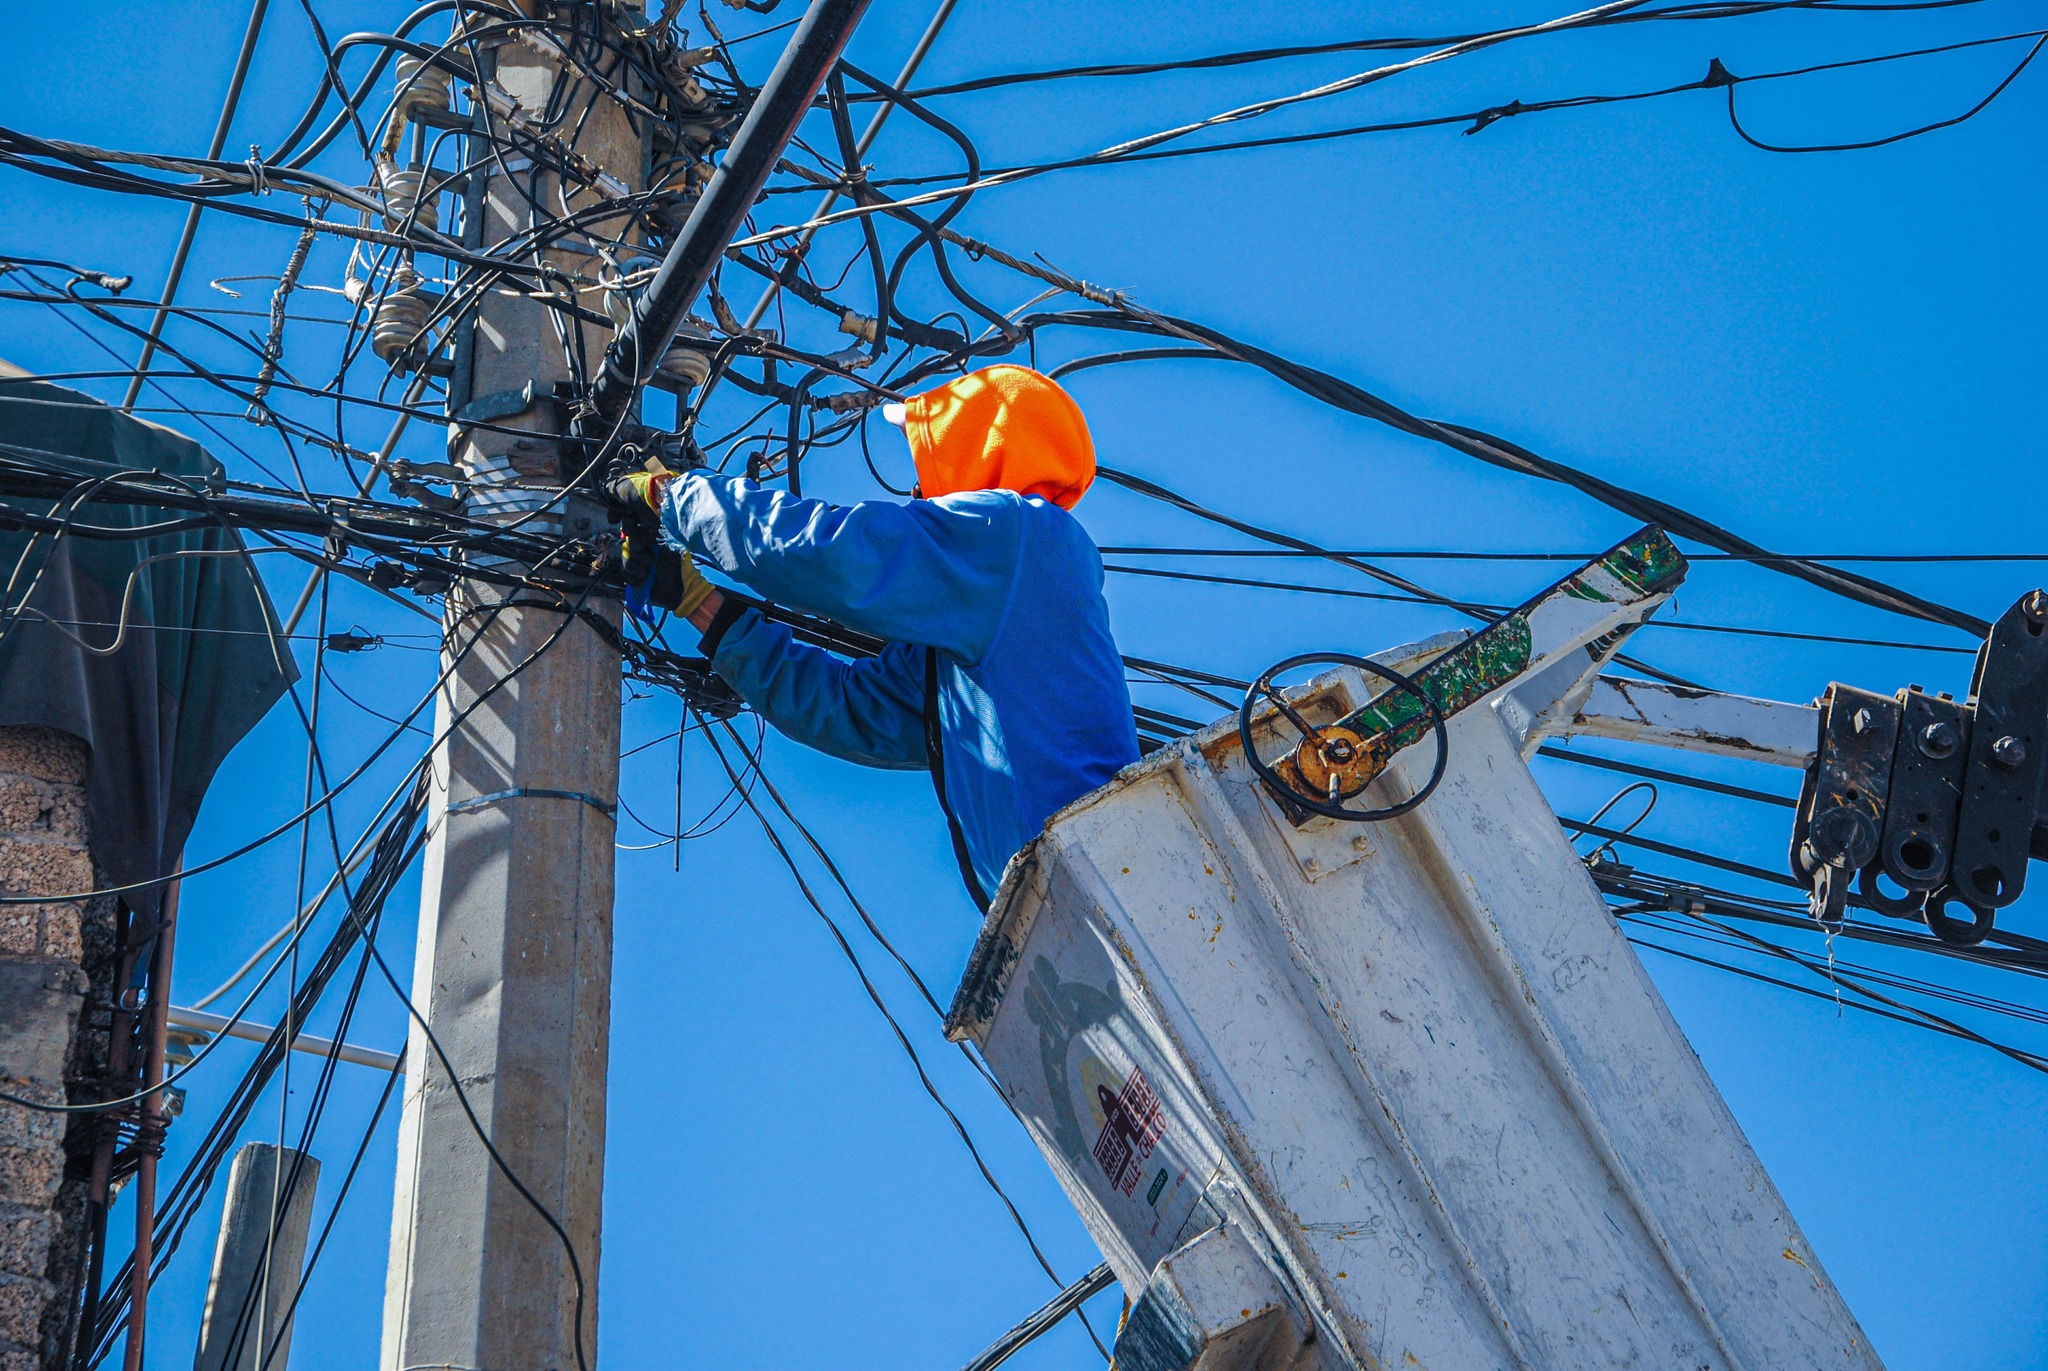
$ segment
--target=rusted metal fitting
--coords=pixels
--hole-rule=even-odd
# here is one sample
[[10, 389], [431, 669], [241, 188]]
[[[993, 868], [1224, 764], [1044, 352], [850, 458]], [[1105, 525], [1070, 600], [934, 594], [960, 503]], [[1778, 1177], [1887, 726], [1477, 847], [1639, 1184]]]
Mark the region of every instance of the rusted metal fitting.
[[1294, 754], [1295, 767], [1303, 782], [1318, 796], [1348, 796], [1361, 790], [1376, 769], [1367, 770], [1371, 752], [1363, 737], [1351, 729], [1333, 726], [1319, 730], [1301, 741]]

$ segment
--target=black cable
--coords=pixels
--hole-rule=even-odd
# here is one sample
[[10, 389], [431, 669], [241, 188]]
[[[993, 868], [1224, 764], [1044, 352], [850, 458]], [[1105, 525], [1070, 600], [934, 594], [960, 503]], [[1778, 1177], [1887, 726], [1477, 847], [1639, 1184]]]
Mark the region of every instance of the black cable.
[[[1830, 955], [1829, 966], [1849, 972], [1878, 985], [2038, 1026], [2048, 1026], [2048, 1009], [1970, 991], [1868, 965], [1845, 961]], [[1748, 952], [1750, 945], [1702, 927], [1660, 906], [1634, 907], [1611, 907], [1616, 916], [1632, 924], [1715, 946]]]
[[[384, 904], [425, 838], [413, 832], [423, 814], [427, 792], [422, 771], [414, 779], [409, 799], [380, 831], [368, 876], [347, 907], [348, 911], [296, 993], [290, 1013], [275, 1028], [203, 1139], [191, 1162], [162, 1198], [156, 1218], [158, 1231], [168, 1238], [157, 1254], [159, 1264], [170, 1259], [240, 1129], [290, 1049], [284, 1024], [305, 1022], [358, 938], [372, 930]], [[112, 1296], [103, 1296], [99, 1308], [100, 1328], [94, 1331], [93, 1346], [104, 1348], [124, 1317], [131, 1289], [128, 1277], [133, 1268], [132, 1258], [109, 1286]], [[217, 1035], [206, 1050], [226, 1039]]]
[[[890, 213], [914, 226], [919, 232], [897, 257], [887, 277], [892, 300], [906, 267], [923, 248], [930, 246], [934, 266], [944, 286], [962, 305], [991, 324], [1006, 342], [1013, 345], [1023, 336], [1009, 319], [968, 292], [953, 273], [945, 246], [938, 234], [965, 209], [971, 193], [957, 196], [930, 221], [906, 207], [898, 206], [849, 170], [846, 193], [861, 206], [891, 206]], [[841, 58], [839, 68], [878, 95], [945, 136], [959, 148], [966, 165], [964, 175], [969, 183], [981, 179], [979, 154], [970, 138], [958, 127], [923, 106], [920, 102]], [[890, 316], [909, 326], [917, 323], [893, 308]], [[864, 222], [874, 216], [862, 215]]]
[[731, 725], [727, 720], [723, 725], [734, 744], [749, 760], [760, 780], [761, 786], [782, 815], [794, 828], [832, 878], [871, 936], [897, 964], [938, 1019], [943, 1020], [946, 1012], [920, 975], [878, 925], [864, 904], [855, 894], [840, 869], [811, 832], [794, 814], [779, 790], [767, 776], [758, 756], [748, 751]]
[[[910, 94], [922, 100], [1018, 85], [1081, 78], [1142, 76], [1176, 71], [1215, 69], [1287, 59], [1363, 51], [1402, 51], [1446, 46], [1486, 36], [1483, 31], [1448, 35], [1387, 37], [1227, 52], [1200, 57], [1143, 63], [1099, 64], [996, 75], [922, 88]], [[1825, 0], [1781, 0], [1777, 3], [1678, 4], [1662, 9], [1618, 15], [1587, 27], [1662, 21], [1732, 18], [1789, 9], [1847, 12], [1902, 12], [1951, 8], [1978, 0], [1938, 0], [1934, 3], [1836, 5]]]
[[[1325, 549], [1307, 540], [1258, 526], [1207, 507], [1153, 481], [1098, 464], [1097, 476], [1140, 494], [1259, 540], [1300, 551], [1361, 572], [1427, 602], [1449, 608], [1476, 620], [1489, 623], [1496, 615], [1490, 607], [1444, 595], [1359, 558]], [[1615, 654], [1614, 661], [1665, 682], [1690, 687], [1697, 685], [1625, 654]]]
[[[1651, 618], [1640, 627], [1718, 633], [1774, 639], [1976, 656], [1975, 648], [1896, 641]], [[1136, 576], [1340, 597], [1407, 603], [1440, 603], [1427, 597], [1233, 577], [1165, 569], [1105, 564], [1103, 571]], [[1506, 607], [1475, 603], [1473, 607], [1504, 614]]]
[[1536, 755], [1590, 767], [1627, 774], [1789, 809], [1796, 809], [1799, 803], [1793, 798], [1711, 780], [1603, 757], [1593, 756], [1546, 744], [1538, 748]]
[[[870, 264], [876, 296], [870, 362], [879, 362], [887, 351], [886, 321], [892, 316], [889, 271], [882, 257], [882, 251], [873, 216], [861, 220], [865, 254]], [[855, 185], [865, 180], [865, 171], [858, 163], [859, 152], [848, 115], [843, 79], [836, 68], [828, 79], [827, 86], [833, 126], [846, 179]]]
[[1186, 320], [1113, 311], [1072, 311], [1026, 318], [1033, 325], [1056, 324], [1188, 337], [1267, 371], [1314, 398], [1511, 471], [1571, 486], [1611, 507], [1682, 538], [1759, 559], [1759, 564], [1801, 579], [1858, 602], [1961, 629], [1981, 639], [1990, 629], [1987, 621], [1855, 573], [1803, 561], [1783, 559], [1721, 527], [1670, 504], [1541, 456], [1512, 442], [1477, 429], [1418, 417], [1332, 374], [1294, 362]]
[[[2048, 563], [2048, 553], [1946, 553], [1926, 554], [1814, 553], [1763, 555], [1693, 551], [1685, 553], [1690, 562], [1756, 563], [1809, 561], [1929, 564]], [[1432, 549], [1328, 549], [1338, 555], [1385, 560], [1424, 560], [1498, 562], [1561, 562], [1581, 564], [1597, 559], [1603, 552], [1502, 552]], [[1325, 555], [1325, 550], [1306, 552], [1289, 549], [1103, 545], [1098, 550], [1104, 555], [1133, 555], [1226, 558], [1287, 558]], [[1187, 355], [1226, 360], [1221, 354], [1190, 350]], [[1108, 354], [1112, 358], [1138, 360], [1134, 354]], [[1160, 354], [1175, 352], [1162, 348]]]
[[[1097, 153], [990, 169], [986, 176], [1017, 180], [1058, 172], [1308, 144], [1371, 135], [1465, 125], [1466, 135], [1477, 134], [1503, 120], [1550, 112], [1635, 103], [1728, 86], [1732, 103], [1733, 85], [1796, 78], [1820, 72], [1905, 60], [2037, 35], [2034, 31], [1898, 52], [1841, 62], [1736, 76], [1715, 58], [1706, 75], [1696, 80], [1616, 94], [1591, 94], [1532, 101], [1519, 100], [1446, 114], [1217, 142], [1187, 147], [1166, 147], [1107, 156]], [[1873, 143], [1807, 148], [1760, 147], [1776, 152], [1845, 151], [1895, 141], [1959, 123], [1979, 111]], [[893, 189], [941, 183], [957, 179], [952, 173], [887, 178], [876, 185]]]
[[[2001, 1044], [1957, 1026], [1945, 1026], [1947, 1021], [1927, 1022], [1937, 1016], [1928, 1015], [1924, 1020], [1917, 1011], [1902, 1011], [1852, 1000], [1841, 1002], [1844, 1006], [1902, 1023], [1989, 1046], [2023, 1064], [2048, 1072], [2048, 1057], [2043, 1057]], [[1823, 1000], [1835, 999], [1830, 993], [1747, 969], [1631, 936], [1630, 943], [1689, 961]]]
[[[2048, 34], [2038, 39], [2012, 70], [1981, 100], [1961, 114], [1902, 132], [1869, 140], [1838, 144], [1791, 146], [1769, 144], [1759, 140], [1746, 130], [1738, 117], [1735, 100], [1735, 88], [1741, 78], [1730, 76], [1726, 81], [1728, 117], [1732, 128], [1748, 145], [1768, 152], [1793, 154], [1854, 151], [1882, 147], [1963, 123], [1989, 107], [2021, 74], [2048, 41]], [[1807, 69], [1811, 71], [1827, 70], [1854, 64], [1840, 63]], [[1925, 49], [1926, 53], [1945, 51], [1972, 45], [1958, 44], [1944, 49]], [[1715, 66], [1724, 72], [1717, 59]]]
[[[990, 1170], [967, 1129], [930, 1078], [910, 1038], [880, 994], [843, 931], [825, 909], [772, 824], [750, 796], [746, 801], [771, 846], [790, 872], [804, 898], [823, 923], [912, 1066], [923, 1089], [943, 1113], [966, 1148], [984, 1182], [1000, 1200], [1039, 1265], [1056, 1286], [1066, 1286], [1035, 1239], [1019, 1210]], [[705, 734], [727, 775], [737, 786], [739, 778], [713, 733]], [[1090, 1335], [1106, 1359], [1110, 1356], [1090, 1327]]]
[[1045, 1305], [1010, 1330], [965, 1366], [962, 1371], [994, 1371], [1016, 1353], [1055, 1327], [1070, 1314], [1079, 1312], [1089, 1298], [1115, 1285], [1116, 1279], [1113, 1269], [1105, 1262], [1063, 1290]]
[[[1817, 928], [1805, 902], [1777, 901], [1734, 893], [1604, 860], [1587, 865], [1596, 886], [1609, 897], [1641, 902], [1645, 907], [1701, 912], [1806, 932]], [[1962, 960], [2023, 975], [2048, 978], [2048, 942], [1995, 929], [1985, 944], [1962, 946], [1945, 943], [1927, 934], [1847, 919], [1836, 930], [1836, 936]]]
[[1788, 873], [1771, 870], [1702, 852], [1695, 849], [1560, 816], [1558, 823], [1568, 831], [1628, 845], [1712, 867], [1763, 882], [1801, 889], [1806, 888]]
[[1854, 978], [1842, 975], [1839, 971], [1793, 951], [1705, 916], [1695, 914], [1690, 917], [1768, 955], [1789, 961], [1827, 980], [1834, 985], [1923, 1022], [1923, 1026], [1985, 1046], [2035, 1070], [2048, 1074], [2048, 1058], [2003, 1044], [1944, 1017], [1902, 1003], [1878, 992]]

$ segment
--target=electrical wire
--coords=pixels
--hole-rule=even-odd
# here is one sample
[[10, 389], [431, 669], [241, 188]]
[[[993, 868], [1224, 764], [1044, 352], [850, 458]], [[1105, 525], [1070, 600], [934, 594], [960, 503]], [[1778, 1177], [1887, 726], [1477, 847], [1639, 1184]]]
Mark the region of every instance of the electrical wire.
[[[841, 955], [845, 958], [872, 1004], [882, 1016], [929, 1098], [940, 1109], [968, 1152], [982, 1180], [997, 1197], [1039, 1266], [1058, 1288], [1066, 1285], [1050, 1262], [1011, 1197], [994, 1176], [964, 1123], [938, 1090], [910, 1038], [885, 1001], [840, 926], [825, 909], [766, 814], [748, 795], [745, 801], [772, 848], [789, 871], [805, 901], [825, 925]], [[736, 787], [740, 778], [713, 734], [706, 732], [714, 753]], [[899, 955], [898, 959], [934, 1009], [937, 1003]], [[1107, 1361], [1109, 1354], [1090, 1326], [1089, 1334]]]
[[[69, 538], [106, 541], [218, 527], [248, 532], [266, 544], [250, 552], [287, 551], [319, 568], [323, 597], [331, 569], [409, 608], [432, 613], [396, 594], [467, 579], [498, 586], [506, 604], [550, 609], [563, 615], [550, 644], [579, 618], [625, 656], [624, 676], [683, 694], [686, 710], [739, 708], [702, 660], [626, 635], [583, 607], [594, 596], [612, 598], [620, 589], [615, 573], [594, 566], [590, 544], [556, 534], [529, 515], [510, 527], [425, 505], [417, 510], [324, 490], [326, 469], [300, 461], [332, 456], [360, 497], [390, 467], [396, 435], [381, 454], [369, 454], [348, 442], [349, 416], [395, 414], [440, 423], [468, 397], [427, 383], [426, 361], [450, 370], [458, 364], [454, 341], [462, 322], [491, 297], [518, 295], [540, 303], [572, 385], [586, 381], [600, 364], [585, 334], [609, 326], [606, 314], [583, 301], [608, 287], [557, 264], [567, 254], [610, 254], [615, 267], [646, 243], [661, 243], [662, 190], [598, 196], [579, 167], [592, 109], [609, 100], [642, 127], [700, 119], [715, 132], [704, 171], [750, 98], [732, 47], [787, 26], [773, 25], [728, 41], [711, 28], [715, 65], [670, 66], [671, 21], [620, 37], [574, 10], [534, 17], [473, 0], [431, 0], [381, 34], [348, 34], [332, 42], [304, 0], [320, 59], [319, 87], [305, 113], [268, 156], [253, 154], [245, 163], [109, 149], [0, 129], [0, 164], [111, 194], [144, 195], [184, 203], [195, 221], [205, 207], [302, 236], [310, 263], [332, 248], [348, 247], [349, 317], [285, 314], [267, 336], [244, 339], [217, 321], [246, 312], [259, 319], [271, 313], [175, 306], [159, 312], [157, 331], [175, 325], [163, 350], [171, 368], [146, 377], [169, 402], [264, 474], [268, 488], [230, 480], [219, 489], [177, 490], [142, 475], [82, 483], [74, 472], [53, 481], [49, 455], [0, 447], [0, 487], [24, 499], [51, 500], [50, 514], [21, 510], [33, 547]], [[770, 279], [775, 293], [816, 312], [810, 323], [782, 315], [779, 337], [750, 336], [724, 308], [715, 286], [710, 299], [721, 313], [710, 380], [679, 407], [675, 431], [696, 445], [695, 427], [711, 392], [722, 379], [769, 401], [755, 416], [702, 450], [723, 449], [727, 461], [757, 442], [762, 453], [780, 452], [780, 474], [795, 492], [806, 461], [856, 437], [869, 474], [888, 489], [868, 444], [867, 412], [828, 414], [849, 404], [845, 395], [812, 395], [835, 384], [895, 397], [928, 378], [1026, 348], [1035, 363], [1038, 332], [1048, 328], [1115, 329], [1153, 335], [1172, 345], [1083, 357], [1053, 369], [1056, 377], [1127, 362], [1197, 358], [1259, 365], [1312, 397], [1522, 473], [1562, 482], [1716, 550], [1694, 560], [1746, 562], [1795, 574], [1855, 600], [1980, 633], [1982, 622], [1886, 585], [1821, 564], [1830, 562], [1995, 562], [2044, 560], [2027, 554], [1889, 554], [1795, 557], [1767, 552], [1650, 498], [1540, 457], [1484, 432], [1415, 417], [1350, 384], [969, 239], [950, 227], [977, 190], [1073, 165], [1107, 165], [1353, 135], [1366, 128], [1172, 147], [1196, 133], [1314, 101], [1495, 43], [1564, 30], [1682, 19], [1725, 19], [1795, 9], [1814, 13], [1876, 13], [1953, 7], [1963, 0], [1918, 5], [1838, 5], [1829, 3], [1605, 4], [1549, 23], [1446, 38], [1365, 39], [1146, 64], [1097, 65], [1046, 73], [1021, 72], [911, 91], [915, 59], [892, 87], [849, 65], [835, 79], [824, 114], [833, 120], [831, 146], [794, 143], [779, 191], [829, 191], [855, 200], [853, 209], [736, 243], [728, 260]], [[1406, 47], [1421, 56], [1114, 146], [1080, 160], [985, 170], [972, 140], [925, 105], [941, 95], [1079, 77], [1221, 68], [1309, 55]], [[325, 664], [325, 634], [315, 635], [314, 703], [301, 717], [308, 736], [307, 804], [281, 830], [184, 873], [195, 875], [251, 854], [295, 826], [308, 843], [317, 816], [325, 823], [336, 874], [239, 973], [207, 999], [222, 996], [289, 938], [251, 994], [251, 1001], [298, 952], [300, 940], [337, 892], [345, 897], [344, 921], [365, 941], [342, 1012], [345, 1024], [372, 961], [424, 1031], [444, 1068], [453, 1069], [386, 963], [373, 938], [391, 859], [382, 841], [343, 853], [335, 807], [414, 723], [455, 667], [444, 657], [441, 676], [419, 705], [400, 719], [350, 695]], [[472, 213], [480, 202], [476, 185], [504, 186], [532, 221], [499, 242], [482, 246], [472, 223], [460, 236], [423, 222], [424, 198], [395, 222], [383, 191], [310, 169], [338, 140], [369, 154], [396, 144], [400, 119], [375, 115], [369, 99], [391, 62], [402, 56], [422, 64], [401, 84], [401, 97], [435, 70], [486, 90], [492, 82], [485, 48], [500, 41], [553, 44], [569, 79], [555, 83], [543, 108], [507, 114], [502, 105], [474, 101], [468, 130], [444, 129], [429, 141], [415, 124], [414, 158], [430, 176], [445, 173]], [[732, 786], [704, 818], [673, 833], [643, 823], [622, 795], [621, 811], [679, 851], [685, 837], [713, 830], [750, 810], [887, 1020], [926, 1088], [959, 1133], [1041, 1264], [1054, 1274], [1007, 1196], [928, 1076], [841, 929], [826, 911], [756, 795], [765, 795], [837, 885], [884, 953], [896, 961], [935, 1015], [941, 1004], [759, 766], [759, 745], [750, 751], [729, 722], [722, 725], [744, 759], [742, 775], [722, 750], [717, 752]], [[1265, 541], [1268, 549], [1109, 549], [1114, 555], [1311, 556], [1371, 577], [1385, 590], [1300, 585], [1115, 565], [1118, 574], [1404, 603], [1424, 603], [1487, 619], [1497, 608], [1440, 594], [1375, 564], [1414, 560], [1587, 559], [1572, 554], [1335, 551], [1206, 508], [1146, 479], [1105, 470], [1105, 477], [1143, 496]], [[1704, 79], [1654, 91], [1491, 106], [1427, 123], [1465, 122], [1472, 133], [1514, 116], [1725, 86], [1735, 131], [1750, 136], [1736, 118], [1735, 85], [1897, 61], [2035, 36], [2011, 35], [1785, 71], [1736, 76], [1716, 61]], [[952, 142], [962, 167], [938, 177], [945, 189], [897, 200], [877, 188], [920, 185], [934, 177], [872, 178], [860, 161], [882, 116], [899, 108]], [[119, 361], [105, 340], [143, 337], [123, 316], [151, 305], [81, 296], [79, 281], [118, 291], [107, 276], [81, 273], [67, 286], [0, 292], [0, 300], [49, 308]], [[439, 293], [419, 334], [421, 366], [394, 404], [400, 365], [367, 366], [378, 313], [393, 300], [401, 270]], [[1615, 843], [1706, 862], [1749, 878], [1796, 886], [1791, 877], [1600, 825], [1599, 814], [1576, 829], [1602, 843], [1596, 878], [1613, 891], [1647, 892], [1646, 899], [1678, 899], [1678, 885], [1624, 870], [1612, 858]], [[992, 259], [1064, 291], [1073, 291], [1103, 310], [1031, 315], [986, 304], [947, 253], [957, 247], [972, 261]], [[317, 734], [319, 692], [328, 687], [393, 731], [354, 767], [331, 776]], [[1913, 934], [1860, 925], [1854, 936], [2025, 973], [2048, 971], [2048, 945], [1994, 933], [1994, 945], [1965, 952]], [[865, 348], [825, 357], [790, 344], [858, 314], [830, 298], [865, 260], [876, 294], [871, 335]], [[251, 407], [290, 464], [283, 480], [211, 421], [242, 416], [185, 404], [193, 385]], [[1218, 691], [1242, 690], [1243, 682], [1185, 667], [1128, 657], [1132, 678], [1222, 707], [1235, 705]], [[1867, 968], [1847, 968], [1880, 996], [1886, 989], [2025, 1019], [2024, 1006]], [[1782, 796], [1630, 764], [1542, 748], [1543, 755], [1782, 808]], [[567, 1230], [503, 1163], [463, 1097], [464, 1111], [496, 1165], [563, 1242], [579, 1294], [578, 1363], [588, 1371], [582, 1337], [583, 1274]], [[341, 333], [331, 381], [297, 362], [283, 324], [317, 323]], [[159, 1220], [170, 1240], [158, 1251], [158, 1271], [175, 1250], [212, 1170], [190, 1172], [191, 1182], [168, 1193]], [[1659, 625], [1785, 640], [1963, 653], [1967, 648], [1705, 624]], [[150, 529], [102, 528], [83, 517], [94, 502], [131, 503], [163, 508], [171, 516]], [[958, 305], [926, 321], [901, 303], [920, 294], [910, 275], [928, 247], [933, 286]], [[876, 646], [830, 625], [781, 612], [803, 638], [860, 656]], [[1178, 714], [1138, 705], [1133, 713], [1148, 748], [1199, 726]], [[651, 185], [684, 184], [698, 154], [680, 146], [656, 153]], [[276, 1032], [288, 1035], [317, 1004], [318, 957], [296, 991]], [[565, 493], [598, 469], [630, 436], [621, 428], [595, 445], [575, 478], [562, 484], [549, 507], [558, 508]], [[1956, 119], [1868, 143], [1871, 147], [1953, 125], [1981, 111], [2018, 78], [2039, 42], [1987, 98]], [[311, 1141], [328, 1097], [332, 1058], [312, 1090], [300, 1142]], [[860, 143], [849, 146], [851, 104], [879, 102], [880, 112]], [[490, 420], [465, 421], [476, 432], [519, 440], [551, 436]], [[286, 215], [262, 207], [272, 191], [309, 198], [306, 215]], [[804, 249], [762, 261], [746, 246], [758, 247], [801, 233]], [[74, 379], [144, 384], [143, 368], [70, 374]], [[1676, 936], [1682, 925], [1653, 911], [1627, 915], [1660, 936]], [[353, 1179], [397, 1078], [391, 1078], [358, 1148], [348, 1178]], [[1727, 917], [1796, 921], [1798, 916], [1762, 902]], [[700, 84], [709, 103], [680, 116], [685, 100], [678, 71]], [[422, 37], [422, 26], [437, 18], [460, 19], [444, 43]], [[1933, 1025], [1910, 1011], [1859, 1001], [1855, 1007], [1922, 1025]], [[231, 1140], [239, 1126], [232, 1101], [208, 1137]], [[25, 617], [28, 596], [0, 623], [0, 644]], [[76, 271], [50, 259], [5, 258], [23, 268]], [[317, 1259], [347, 1192], [331, 1205], [312, 1258]], [[718, 747], [707, 716], [654, 742], [701, 730]], [[117, 1298], [95, 1320], [106, 1336], [117, 1326]], [[126, 606], [114, 627], [121, 634], [163, 627], [131, 622]], [[395, 824], [404, 808], [387, 799], [376, 824]], [[342, 63], [368, 59], [363, 77], [351, 86]], [[819, 235], [835, 223], [857, 221], [844, 240]], [[465, 144], [452, 167], [438, 162], [445, 144]], [[252, 358], [243, 370], [214, 364], [218, 355]], [[465, 477], [443, 483], [460, 497], [475, 490]], [[1672, 681], [1670, 673], [1624, 658], [1627, 665]], [[372, 873], [351, 889], [349, 879], [367, 859]], [[1708, 930], [1719, 950], [1745, 945]], [[216, 1167], [223, 1155], [211, 1142], [201, 1152]], [[245, 1333], [252, 1307], [245, 1295], [238, 1317]], [[332, 406], [332, 420], [313, 420], [314, 406]], [[885, 361], [877, 381], [857, 369]], [[944, 202], [931, 220], [916, 207]], [[592, 203], [568, 204], [571, 193], [592, 195]], [[987, 1067], [969, 1052], [968, 1059], [986, 1079]], [[794, 383], [778, 367], [796, 366]]]

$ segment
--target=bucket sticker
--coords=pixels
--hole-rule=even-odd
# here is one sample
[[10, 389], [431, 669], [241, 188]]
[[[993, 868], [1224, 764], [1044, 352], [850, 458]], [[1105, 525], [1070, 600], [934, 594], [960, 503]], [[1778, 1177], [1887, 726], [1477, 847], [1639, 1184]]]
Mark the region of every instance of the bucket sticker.
[[[1140, 1068], [1133, 1066], [1120, 1093], [1112, 1095], [1107, 1086], [1099, 1083], [1094, 1087], [1105, 1119], [1091, 1152], [1115, 1188], [1127, 1196], [1132, 1193], [1142, 1169], [1140, 1163], [1150, 1156], [1164, 1129], [1160, 1100]], [[1155, 1197], [1148, 1194], [1148, 1204]]]
[[1163, 1067], [1135, 1021], [1114, 979], [1101, 988], [1079, 981], [1062, 981], [1051, 958], [1034, 957], [1024, 988], [1025, 1008], [1036, 1030], [1055, 1147], [1103, 1204], [1104, 1212], [1147, 1261], [1156, 1259], [1181, 1227], [1199, 1195], [1186, 1160], [1192, 1139], [1181, 1135], [1162, 1095]]

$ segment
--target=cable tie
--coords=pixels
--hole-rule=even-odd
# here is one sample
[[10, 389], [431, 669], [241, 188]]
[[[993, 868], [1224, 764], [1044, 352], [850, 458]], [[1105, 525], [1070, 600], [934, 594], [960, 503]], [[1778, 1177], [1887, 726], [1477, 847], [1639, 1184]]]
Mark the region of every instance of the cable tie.
[[270, 194], [271, 190], [262, 156], [260, 145], [251, 143], [249, 157], [244, 161], [250, 175], [252, 194], [262, 196]]
[[484, 807], [507, 799], [528, 798], [562, 799], [575, 801], [591, 807], [609, 819], [616, 819], [616, 806], [582, 792], [558, 789], [515, 787], [481, 795], [445, 805], [443, 812], [451, 815]]
[[1498, 121], [1527, 112], [1528, 108], [1518, 98], [1505, 105], [1493, 107], [1480, 112], [1472, 125], [1462, 132], [1467, 136], [1478, 133]]
[[384, 639], [380, 636], [370, 634], [359, 628], [353, 628], [347, 631], [332, 633], [326, 636], [326, 650], [339, 653], [357, 653], [383, 645]]

